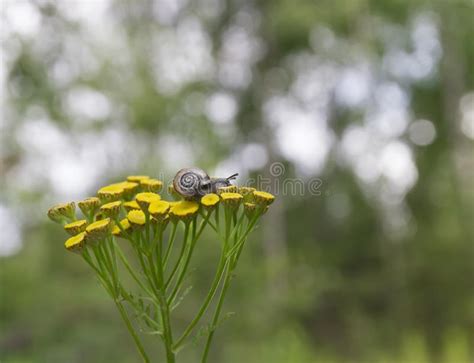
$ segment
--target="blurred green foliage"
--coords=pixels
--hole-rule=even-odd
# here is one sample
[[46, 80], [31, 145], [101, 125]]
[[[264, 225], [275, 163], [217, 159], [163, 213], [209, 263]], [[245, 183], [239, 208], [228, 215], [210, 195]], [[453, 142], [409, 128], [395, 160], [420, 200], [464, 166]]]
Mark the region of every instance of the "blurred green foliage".
[[[179, 155], [182, 149], [170, 150], [166, 156], [156, 152], [162, 135], [174, 136], [171, 142], [188, 144], [195, 164], [211, 170], [246, 142], [260, 142], [269, 153], [266, 165], [250, 172], [250, 176], [268, 175], [268, 164], [277, 160], [284, 163], [289, 178], [302, 176], [295, 162], [280, 152], [273, 124], [264, 122], [263, 104], [272, 93], [287, 91], [296, 77], [290, 65], [297, 54], [312, 52], [332, 65], [351, 64], [350, 49], [355, 48], [383, 70], [383, 54], [398, 41], [410, 48], [410, 25], [419, 13], [431, 13], [438, 27], [442, 55], [432, 77], [414, 81], [386, 76], [406, 91], [412, 117], [431, 120], [436, 129], [436, 141], [424, 147], [413, 146], [418, 181], [402, 198], [408, 221], [408, 233], [387, 232], [386, 224], [393, 220], [375, 195], [381, 191], [377, 183], [365, 185], [350, 168], [340, 163], [334, 150], [329, 154], [325, 167], [316, 174], [324, 183], [319, 197], [282, 195], [246, 250], [224, 310], [236, 313], [223, 322], [212, 353], [213, 362], [297, 362], [428, 362], [465, 363], [474, 361], [474, 241], [473, 144], [459, 129], [459, 100], [474, 89], [474, 3], [469, 0], [448, 1], [398, 0], [317, 1], [311, 0], [181, 2], [175, 22], [157, 21], [154, 8], [165, 5], [150, 0], [141, 2], [116, 0], [109, 3], [106, 11], [120, 32], [106, 35], [121, 40], [114, 52], [94, 44], [94, 35], [83, 30], [90, 25], [64, 16], [64, 6], [46, 1], [27, 1], [39, 13], [41, 32], [27, 37], [5, 32], [8, 58], [5, 121], [2, 126], [0, 202], [15, 211], [23, 227], [23, 247], [16, 255], [0, 258], [0, 360], [5, 363], [48, 362], [137, 362], [135, 350], [110, 301], [81, 260], [62, 249], [64, 234], [46, 220], [46, 207], [59, 197], [48, 178], [40, 179], [34, 188], [24, 188], [16, 183], [19, 168], [28, 174], [31, 164], [25, 163], [28, 148], [18, 142], [19, 131], [27, 124], [26, 116], [31, 105], [40, 105], [57, 128], [69, 135], [88, 135], [122, 125], [142, 149], [137, 159], [129, 150], [118, 163], [110, 160], [94, 184], [121, 179], [126, 172], [156, 174], [162, 170], [168, 178], [183, 165], [169, 165], [168, 155]], [[197, 77], [174, 92], [163, 92], [155, 83], [153, 37], [174, 27], [185, 15], [198, 18], [209, 37], [212, 61], [217, 62], [225, 45], [224, 33], [235, 25], [237, 15], [244, 11], [265, 51], [252, 65], [249, 86], [235, 89], [238, 108], [234, 127], [227, 131], [191, 107], [193, 101], [225, 88], [215, 74]], [[104, 93], [113, 105], [109, 116], [96, 122], [80, 123], [65, 110], [63, 95], [73, 86], [86, 86]], [[198, 253], [189, 302], [179, 310], [178, 326], [183, 326], [196, 307], [212, 275], [216, 252], [209, 241]], [[363, 111], [330, 104], [329, 117], [337, 146], [348, 126], [363, 124]], [[50, 72], [69, 46], [77, 50], [77, 68], [66, 85], [57, 85]], [[338, 50], [315, 50], [311, 38], [317, 25], [328, 28], [345, 46]], [[336, 195], [345, 195], [351, 207], [343, 219], [329, 212]], [[198, 349], [190, 346], [179, 355], [183, 362], [197, 362]], [[377, 38], [381, 29], [406, 34], [394, 36], [385, 45]], [[80, 62], [86, 51], [97, 66], [91, 71]], [[151, 336], [146, 344], [159, 352], [159, 345]], [[202, 15], [214, 8], [218, 9], [213, 16]], [[118, 143], [112, 153], [127, 145]], [[8, 13], [8, 0], [1, 10]]]

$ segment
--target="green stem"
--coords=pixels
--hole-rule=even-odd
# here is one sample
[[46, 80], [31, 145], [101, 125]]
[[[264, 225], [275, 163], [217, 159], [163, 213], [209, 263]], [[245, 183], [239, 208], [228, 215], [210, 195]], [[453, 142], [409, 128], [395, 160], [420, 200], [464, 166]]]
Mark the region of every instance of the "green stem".
[[167, 359], [167, 363], [175, 363], [175, 355], [173, 349], [173, 341], [170, 321], [170, 317], [168, 305], [166, 303], [166, 299], [167, 298], [163, 297], [163, 301], [160, 305], [160, 309], [162, 317], [163, 325], [163, 332], [164, 334], [163, 339], [165, 347]]
[[239, 249], [249, 234], [253, 229], [258, 219], [261, 214], [260, 213], [256, 213], [256, 214], [252, 220], [250, 221], [246, 231], [244, 233], [233, 246], [228, 252], [226, 257], [229, 257], [234, 253], [239, 250]]
[[195, 224], [193, 227], [193, 237], [191, 241], [189, 251], [185, 259], [184, 265], [181, 271], [174, 289], [168, 300], [168, 304], [172, 304], [181, 286], [191, 259], [192, 254], [197, 241], [202, 233], [210, 217], [211, 213], [210, 211], [201, 223], [199, 230], [196, 234], [195, 229]]
[[118, 245], [116, 245], [116, 250], [118, 253], [119, 257], [127, 270], [140, 287], [149, 295], [152, 295], [151, 291], [146, 287], [133, 270], [125, 256]]
[[180, 253], [175, 265], [168, 279], [165, 284], [165, 288], [166, 290], [169, 286], [177, 271], [183, 257], [186, 249], [188, 236], [189, 232], [189, 223], [186, 223], [182, 245]]
[[131, 335], [140, 354], [142, 358], [144, 363], [149, 363], [150, 361], [138, 336], [134, 329], [128, 316], [123, 306], [119, 302], [115, 300], [115, 303], [119, 311], [121, 316], [125, 323], [129, 332]]
[[166, 250], [163, 264], [163, 268], [165, 271], [167, 264], [168, 260], [171, 254], [172, 249], [175, 240], [178, 223], [174, 223], [176, 224], [173, 224], [173, 228], [168, 242], [167, 250]]
[[205, 346], [202, 358], [201, 363], [206, 363], [210, 347], [214, 334], [223, 304], [226, 293], [228, 289], [230, 282], [231, 272], [230, 267], [226, 270], [226, 274], [223, 287], [222, 288], [217, 305], [211, 324], [211, 330], [208, 336]]
[[209, 306], [213, 298], [221, 280], [227, 264], [224, 258], [224, 253], [222, 253], [219, 263], [218, 268], [216, 272], [215, 277], [208, 294], [205, 299], [200, 309], [195, 317], [185, 330], [180, 338], [176, 342], [173, 348], [175, 350], [179, 349], [183, 342], [187, 338], [194, 328], [198, 323]]

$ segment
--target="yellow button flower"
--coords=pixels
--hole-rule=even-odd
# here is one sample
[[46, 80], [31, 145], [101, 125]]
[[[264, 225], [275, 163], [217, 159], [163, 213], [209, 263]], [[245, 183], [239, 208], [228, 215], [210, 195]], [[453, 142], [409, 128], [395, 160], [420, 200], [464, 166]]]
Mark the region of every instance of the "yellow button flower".
[[242, 195], [238, 193], [233, 193], [227, 192], [225, 193], [221, 193], [220, 196], [225, 206], [228, 206], [233, 208], [237, 208], [244, 197]]
[[238, 187], [234, 185], [229, 185], [231, 186], [220, 187], [217, 192], [218, 194], [227, 193], [237, 193], [238, 191]]
[[126, 211], [128, 212], [132, 210], [139, 210], [141, 209], [137, 202], [135, 200], [133, 201], [124, 202], [123, 205]]
[[67, 203], [57, 204], [48, 210], [48, 217], [55, 222], [59, 223], [63, 223], [65, 221], [73, 221], [75, 218], [75, 203], [73, 202], [69, 202]]
[[80, 233], [85, 231], [87, 225], [87, 221], [85, 220], [79, 220], [66, 224], [64, 227], [64, 228], [70, 235], [74, 236]]
[[124, 237], [124, 233], [121, 231], [128, 231], [131, 227], [129, 220], [127, 218], [123, 218], [119, 223], [122, 228], [121, 228], [117, 225], [114, 226], [112, 230], [112, 234], [117, 237]]
[[148, 210], [151, 215], [155, 218], [157, 219], [161, 219], [167, 215], [168, 211], [170, 208], [170, 203], [166, 201], [162, 200], [158, 201], [155, 201], [150, 204]]
[[73, 252], [80, 253], [84, 247], [86, 234], [83, 231], [75, 236], [69, 238], [65, 243], [65, 248], [69, 251]]
[[239, 188], [239, 193], [244, 197], [244, 201], [250, 203], [254, 201], [254, 199], [253, 192], [257, 190], [256, 189], [252, 187], [245, 187], [245, 186]]
[[197, 202], [191, 201], [180, 201], [171, 207], [170, 212], [170, 214], [174, 219], [179, 220], [188, 220], [194, 216], [195, 215], [196, 215], [199, 209], [199, 205]]
[[253, 193], [256, 205], [257, 204], [267, 206], [271, 204], [272, 204], [275, 199], [275, 196], [270, 193], [262, 191], [254, 191]]
[[247, 217], [247, 218], [251, 219], [253, 217], [256, 210], [256, 206], [254, 203], [250, 203], [246, 202], [248, 203], [244, 203], [244, 212]]
[[146, 222], [146, 218], [144, 213], [140, 210], [133, 210], [129, 212], [128, 211], [127, 218], [131, 225], [137, 227], [144, 226]]
[[162, 198], [158, 194], [149, 192], [141, 192], [143, 193], [138, 193], [136, 196], [136, 200], [137, 202], [144, 211], [148, 210], [150, 203], [157, 201], [158, 201]]
[[95, 197], [91, 197], [89, 198], [88, 198], [78, 202], [78, 205], [80, 209], [84, 214], [86, 216], [93, 216], [96, 212], [100, 205], [100, 201], [99, 198]]
[[120, 211], [120, 207], [122, 203], [121, 201], [116, 201], [114, 202], [110, 202], [101, 206], [99, 210], [103, 213], [102, 214], [108, 217], [113, 218], [117, 217]]
[[162, 189], [163, 185], [163, 182], [157, 179], [145, 179], [140, 181], [140, 184], [144, 190], [151, 192], [158, 192]]
[[138, 191], [139, 187], [139, 183], [135, 182], [126, 181], [122, 182], [121, 182], [110, 185], [109, 187], [118, 187], [123, 189], [123, 192], [121, 196], [126, 199], [131, 199], [136, 192]]
[[123, 195], [125, 191], [124, 187], [122, 185], [118, 184], [113, 184], [101, 188], [98, 192], [98, 196], [100, 200], [107, 202], [114, 201], [120, 199]]
[[111, 222], [110, 218], [106, 218], [95, 222], [87, 226], [85, 231], [87, 238], [87, 243], [92, 242], [92, 244], [97, 243], [104, 239], [109, 233], [111, 229]]
[[139, 187], [139, 183], [126, 181], [127, 182], [122, 182], [117, 184], [124, 188], [124, 190], [127, 197], [130, 197], [137, 192]]
[[213, 193], [211, 193], [204, 195], [201, 199], [201, 203], [205, 208], [209, 210], [214, 209], [217, 205], [219, 203], [220, 199], [218, 195]]

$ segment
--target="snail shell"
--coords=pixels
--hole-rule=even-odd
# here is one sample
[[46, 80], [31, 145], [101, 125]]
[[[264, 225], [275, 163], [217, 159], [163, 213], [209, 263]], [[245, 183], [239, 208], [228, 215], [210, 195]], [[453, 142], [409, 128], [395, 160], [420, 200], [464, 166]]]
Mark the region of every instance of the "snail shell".
[[178, 171], [173, 180], [173, 186], [176, 192], [186, 199], [197, 199], [209, 193], [216, 193], [219, 187], [231, 186], [231, 180], [235, 179], [238, 174], [234, 174], [227, 178], [210, 178], [206, 172], [201, 169], [193, 167], [194, 168], [185, 168]]

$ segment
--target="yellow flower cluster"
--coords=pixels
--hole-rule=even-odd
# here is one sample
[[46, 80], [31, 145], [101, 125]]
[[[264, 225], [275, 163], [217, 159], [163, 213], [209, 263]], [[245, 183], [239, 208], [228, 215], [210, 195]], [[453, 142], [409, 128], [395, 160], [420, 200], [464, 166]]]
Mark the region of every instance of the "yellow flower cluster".
[[189, 223], [201, 213], [210, 213], [218, 209], [221, 203], [223, 208], [235, 213], [242, 205], [243, 211], [249, 219], [258, 213], [263, 214], [275, 198], [272, 194], [249, 187], [230, 186], [218, 189], [217, 194], [211, 193], [204, 195], [200, 201], [190, 201], [181, 199], [171, 185], [168, 189], [168, 193], [178, 201], [167, 201], [162, 199], [158, 192], [162, 190], [163, 182], [144, 175], [127, 176], [126, 181], [112, 184], [100, 188], [96, 197], [87, 198], [77, 203], [84, 218], [76, 220], [76, 204], [72, 202], [56, 205], [48, 211], [49, 218], [63, 225], [66, 232], [72, 236], [65, 243], [66, 249], [76, 252], [81, 252], [86, 245], [95, 246], [110, 236], [129, 238], [130, 234], [142, 230], [149, 220], [154, 225], [166, 226], [168, 221]]

